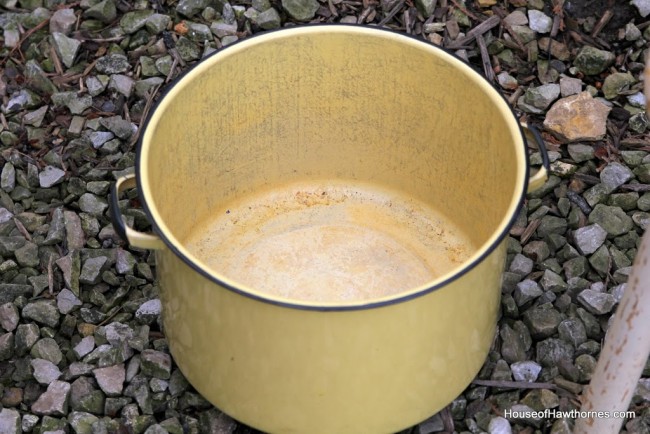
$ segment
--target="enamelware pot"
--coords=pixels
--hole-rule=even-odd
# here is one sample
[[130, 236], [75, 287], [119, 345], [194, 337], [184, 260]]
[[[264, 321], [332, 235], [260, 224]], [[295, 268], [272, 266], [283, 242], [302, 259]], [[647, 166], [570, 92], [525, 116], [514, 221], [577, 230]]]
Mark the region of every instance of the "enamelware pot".
[[[415, 425], [446, 406], [468, 385], [483, 364], [495, 334], [506, 251], [505, 239], [520, 210], [527, 192], [544, 183], [549, 162], [530, 178], [524, 133], [511, 108], [495, 88], [467, 64], [438, 47], [406, 35], [370, 27], [335, 25], [295, 27], [252, 37], [218, 51], [185, 73], [161, 98], [149, 118], [138, 145], [135, 175], [118, 179], [112, 193], [114, 226], [133, 246], [155, 250], [165, 332], [173, 358], [185, 376], [204, 397], [233, 418], [264, 431], [278, 433], [390, 433]], [[411, 286], [408, 279], [445, 261], [412, 247], [429, 223], [411, 229], [405, 217], [390, 217], [389, 207], [401, 203], [407, 216], [426, 208], [439, 213], [440, 219], [428, 219], [436, 233], [427, 240], [432, 245], [454, 226], [472, 246], [462, 259]], [[354, 298], [292, 298], [291, 290], [309, 286], [312, 295], [326, 294], [340, 263], [350, 281], [358, 274], [400, 286], [397, 291]], [[141, 201], [155, 234], [143, 234], [127, 226], [119, 214], [117, 198], [122, 191], [137, 184]], [[332, 203], [349, 204], [352, 196], [367, 189], [381, 192], [387, 220], [383, 224], [381, 206], [370, 213], [353, 214], [356, 203], [333, 214], [345, 221], [329, 221], [326, 207]], [[242, 238], [220, 240], [221, 229], [210, 232], [216, 250], [200, 253], [188, 241], [200, 237], [216, 214], [225, 221], [220, 228], [242, 228]], [[278, 229], [259, 214], [274, 207], [278, 196], [286, 202], [272, 215], [275, 223], [285, 214], [300, 214], [298, 221]], [[272, 281], [278, 273], [286, 277], [278, 293], [270, 293], [251, 283]], [[220, 269], [221, 254], [230, 256], [229, 267], [242, 268], [237, 276]], [[376, 263], [373, 254], [378, 249], [402, 264]], [[278, 237], [277, 252], [262, 258], [266, 240]], [[297, 263], [308, 268], [299, 281], [290, 276]], [[400, 251], [401, 233], [414, 232]], [[366, 228], [384, 241], [367, 241]], [[331, 257], [332, 271], [321, 260]], [[354, 258], [359, 250], [368, 257]], [[357, 289], [369, 288], [363, 280]]]

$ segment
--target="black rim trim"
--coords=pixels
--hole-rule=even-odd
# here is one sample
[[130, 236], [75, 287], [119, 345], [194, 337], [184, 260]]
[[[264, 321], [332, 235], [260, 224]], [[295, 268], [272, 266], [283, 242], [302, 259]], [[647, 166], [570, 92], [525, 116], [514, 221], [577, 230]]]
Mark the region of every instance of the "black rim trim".
[[[141, 124], [141, 133], [136, 146], [136, 180], [141, 204], [151, 224], [154, 231], [171, 251], [187, 265], [204, 277], [220, 286], [240, 295], [273, 305], [295, 309], [314, 311], [354, 311], [381, 307], [404, 302], [423, 296], [443, 287], [459, 279], [473, 269], [495, 251], [507, 235], [514, 224], [523, 205], [527, 192], [530, 168], [529, 158], [525, 163], [525, 182], [516, 209], [503, 231], [482, 255], [466, 265], [450, 278], [417, 292], [388, 300], [348, 306], [329, 306], [305, 305], [271, 299], [253, 294], [226, 283], [201, 268], [182, 253], [175, 246], [158, 226], [142, 193], [141, 177], [137, 176], [141, 162], [141, 150], [143, 143], [144, 134], [152, 116], [169, 91], [188, 74], [207, 59], [241, 43], [245, 42], [257, 37], [279, 32], [287, 32], [298, 27], [290, 27], [258, 33], [238, 41], [210, 54], [182, 73], [169, 83], [161, 93], [159, 98], [148, 113], [146, 121]], [[493, 88], [506, 104], [512, 114], [514, 119], [519, 120], [508, 101], [497, 87], [491, 83], [473, 66], [447, 49], [438, 46], [417, 37], [390, 29], [352, 24], [322, 23], [301, 25], [300, 27], [348, 27], [370, 29], [395, 34], [412, 39], [441, 51], [468, 66], [483, 80]], [[519, 122], [519, 132], [521, 136], [525, 154], [528, 155], [525, 136]]]

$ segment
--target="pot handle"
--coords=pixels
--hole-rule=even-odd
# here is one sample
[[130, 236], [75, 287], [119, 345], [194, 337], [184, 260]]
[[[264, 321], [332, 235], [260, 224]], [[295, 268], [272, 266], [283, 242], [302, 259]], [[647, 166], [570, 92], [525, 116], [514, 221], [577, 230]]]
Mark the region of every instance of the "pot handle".
[[527, 142], [531, 137], [536, 144], [542, 156], [542, 167], [533, 175], [529, 178], [527, 191], [529, 193], [538, 189], [548, 180], [550, 168], [549, 156], [542, 137], [538, 129], [521, 122], [521, 126], [528, 135], [524, 135]]
[[139, 232], [127, 225], [124, 220], [120, 212], [118, 201], [119, 195], [126, 189], [132, 188], [136, 187], [136, 179], [134, 174], [130, 174], [118, 178], [111, 188], [110, 203], [110, 215], [114, 229], [120, 237], [131, 245], [135, 247], [146, 249], [161, 249], [165, 246], [160, 238], [154, 235]]

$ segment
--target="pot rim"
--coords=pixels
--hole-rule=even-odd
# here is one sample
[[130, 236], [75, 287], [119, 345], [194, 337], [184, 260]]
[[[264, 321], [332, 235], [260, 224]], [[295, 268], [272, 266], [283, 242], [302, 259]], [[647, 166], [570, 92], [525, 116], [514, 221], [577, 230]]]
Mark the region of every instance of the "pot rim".
[[[500, 90], [471, 65], [450, 51], [417, 37], [390, 29], [352, 24], [326, 23], [314, 23], [262, 32], [229, 45], [209, 55], [178, 76], [163, 90], [141, 126], [142, 132], [136, 144], [136, 178], [140, 202], [155, 232], [169, 249], [188, 266], [212, 282], [237, 294], [282, 307], [316, 311], [350, 311], [381, 307], [404, 302], [423, 296], [450, 284], [471, 271], [495, 251], [507, 235], [517, 218], [526, 196], [529, 178], [530, 166], [527, 156], [526, 139], [516, 114]], [[394, 39], [434, 52], [475, 79], [475, 83], [493, 100], [496, 109], [502, 112], [515, 139], [520, 137], [520, 146], [515, 146], [515, 151], [520, 162], [517, 168], [518, 185], [507, 211], [498, 227], [485, 243], [481, 245], [474, 254], [459, 267], [427, 283], [403, 292], [375, 299], [337, 302], [322, 302], [297, 300], [271, 295], [240, 284], [214, 271], [193, 255], [172, 235], [154, 205], [150, 205], [151, 189], [147, 177], [148, 168], [143, 163], [149, 150], [145, 143], [149, 143], [150, 127], [155, 127], [159, 119], [159, 115], [171, 100], [167, 97], [181, 91], [192, 75], [198, 75], [204, 70], [218, 62], [219, 58], [232, 55], [243, 50], [249, 45], [262, 43], [266, 40], [320, 32], [325, 28], [331, 32], [350, 33], [369, 33], [379, 37]]]

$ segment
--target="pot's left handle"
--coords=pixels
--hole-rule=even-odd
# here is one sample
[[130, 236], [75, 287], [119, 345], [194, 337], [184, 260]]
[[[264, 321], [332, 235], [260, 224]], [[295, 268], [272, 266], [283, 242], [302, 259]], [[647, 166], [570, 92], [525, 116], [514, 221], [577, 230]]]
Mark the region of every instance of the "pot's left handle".
[[125, 190], [136, 186], [136, 179], [134, 174], [130, 174], [118, 178], [111, 188], [110, 207], [110, 214], [113, 226], [118, 235], [132, 246], [145, 249], [161, 249], [165, 246], [160, 238], [154, 235], [139, 232], [127, 225], [124, 220], [120, 212], [118, 200], [121, 193]]
[[528, 125], [522, 122], [521, 125], [526, 134], [526, 139], [532, 139], [536, 144], [542, 157], [542, 166], [534, 175], [529, 178], [527, 190], [529, 193], [538, 189], [548, 180], [550, 169], [550, 162], [547, 150], [542, 137], [537, 128]]

